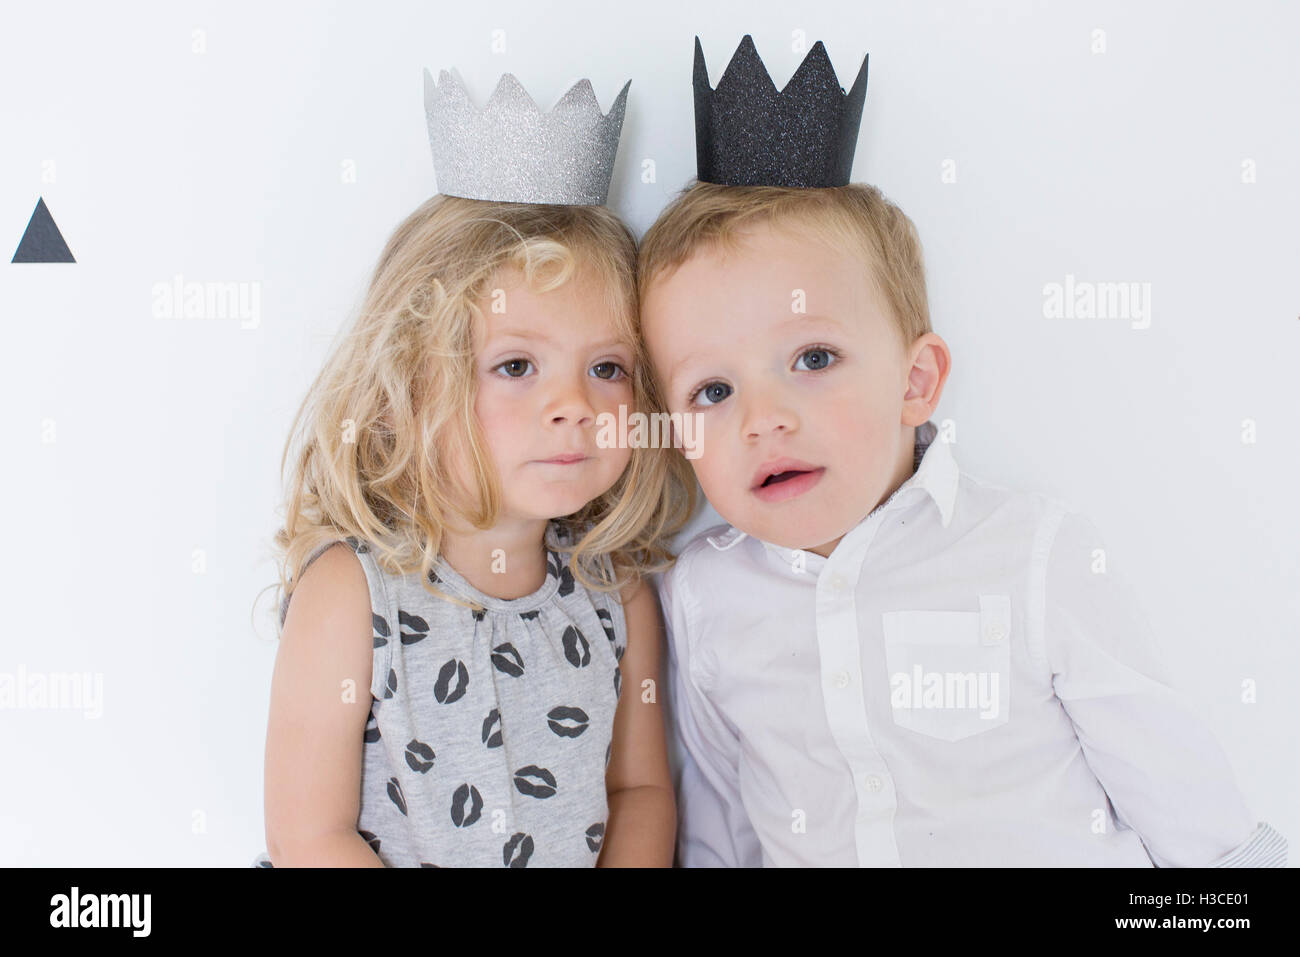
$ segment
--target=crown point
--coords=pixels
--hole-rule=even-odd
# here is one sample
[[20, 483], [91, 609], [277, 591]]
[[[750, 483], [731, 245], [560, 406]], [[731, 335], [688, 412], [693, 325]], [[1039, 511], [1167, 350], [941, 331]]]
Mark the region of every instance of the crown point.
[[627, 95], [632, 81], [630, 79], [625, 82], [623, 87], [620, 91], [606, 116], [607, 122], [616, 123], [621, 127], [625, 111]]
[[777, 93], [777, 89], [759, 55], [750, 34], [746, 34], [742, 40], [719, 80], [716, 89], [721, 92], [724, 86], [743, 87], [748, 84], [758, 84], [763, 90], [773, 96]]
[[552, 115], [569, 114], [578, 115], [582, 113], [602, 115], [599, 104], [589, 79], [583, 78], [573, 83], [554, 105], [550, 111]]
[[541, 111], [534, 100], [514, 74], [506, 72], [502, 75], [484, 107], [484, 114], [498, 115], [516, 110], [525, 110], [540, 116]]
[[865, 53], [863, 59], [852, 86], [849, 90], [848, 96], [859, 103], [865, 98], [865, 93], [867, 81], [869, 55]]
[[838, 79], [822, 42], [818, 41], [807, 54], [781, 92], [784, 97], [805, 96], [823, 88], [844, 93], [843, 88]]
[[436, 95], [436, 85], [433, 77], [427, 66], [423, 70], [423, 83], [425, 110], [427, 112], [433, 109], [434, 102]]
[[696, 35], [694, 49], [693, 76], [694, 81], [697, 85], [701, 83], [709, 87], [709, 80], [707, 68], [705, 61], [700, 38]]
[[470, 102], [468, 92], [456, 71], [440, 70], [438, 82], [433, 87], [429, 86], [431, 77], [426, 67], [426, 112], [432, 112], [439, 103], [452, 104], [457, 104], [463, 107], [470, 107]]

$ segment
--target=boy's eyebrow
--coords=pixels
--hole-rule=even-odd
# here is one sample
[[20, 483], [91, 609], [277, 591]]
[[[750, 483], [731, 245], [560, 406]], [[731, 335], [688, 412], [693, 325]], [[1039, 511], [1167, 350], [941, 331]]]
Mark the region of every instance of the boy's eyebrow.
[[[793, 325], [805, 326], [810, 325], [829, 325], [841, 330], [845, 329], [844, 324], [833, 317], [825, 315], [816, 315], [796, 314], [778, 323], [779, 327], [783, 328]], [[682, 366], [694, 359], [698, 359], [698, 353], [688, 353], [680, 358], [670, 367], [667, 380], [670, 391], [675, 384], [677, 376]]]
[[827, 324], [841, 328], [845, 328], [844, 324], [839, 320], [829, 315], [817, 315], [796, 314], [780, 323], [782, 327], [793, 325]]

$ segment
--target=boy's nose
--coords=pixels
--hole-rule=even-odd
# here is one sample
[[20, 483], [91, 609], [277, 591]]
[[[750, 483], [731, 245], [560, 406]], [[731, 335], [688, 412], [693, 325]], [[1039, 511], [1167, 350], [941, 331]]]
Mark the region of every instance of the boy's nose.
[[746, 406], [743, 424], [743, 433], [746, 438], [756, 438], [772, 432], [791, 432], [798, 428], [798, 418], [794, 411], [777, 396], [769, 395], [755, 395]]

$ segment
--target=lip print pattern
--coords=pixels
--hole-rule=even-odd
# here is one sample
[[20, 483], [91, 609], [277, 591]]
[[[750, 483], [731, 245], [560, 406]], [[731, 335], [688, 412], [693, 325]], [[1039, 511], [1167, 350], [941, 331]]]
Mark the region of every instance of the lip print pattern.
[[605, 767], [607, 768], [609, 764], [611, 758], [612, 750], [612, 744], [607, 744], [605, 755]]
[[532, 610], [534, 611], [523, 612], [519, 613], [521, 619], [527, 621], [532, 620], [536, 620], [539, 614], [539, 610]]
[[484, 609], [473, 609], [471, 612], [474, 622], [482, 622], [486, 614]]
[[566, 659], [576, 668], [584, 667], [590, 663], [590, 646], [586, 638], [576, 627], [570, 625], [565, 628], [562, 638], [562, 643]]
[[427, 577], [431, 584], [441, 584], [441, 578], [431, 569], [428, 573]]
[[568, 566], [561, 563], [559, 555], [548, 550], [548, 574], [559, 578], [560, 582], [558, 593], [560, 597], [565, 597], [572, 593], [575, 585], [573, 576]]
[[425, 773], [433, 767], [435, 756], [434, 751], [429, 745], [414, 739], [407, 746], [405, 753], [406, 760], [411, 769], [419, 773]]
[[392, 777], [387, 784], [387, 792], [389, 797], [404, 816], [407, 815], [407, 807], [400, 783], [396, 777]]
[[451, 809], [451, 818], [454, 825], [459, 828], [468, 827], [475, 823], [480, 819], [483, 801], [479, 792], [476, 787], [465, 783], [458, 787], [453, 794]]
[[391, 699], [397, 691], [398, 682], [395, 670], [390, 669], [386, 682], [384, 692], [384, 699]]
[[516, 868], [525, 868], [533, 853], [534, 845], [532, 837], [524, 833], [520, 832], [513, 835], [505, 844], [503, 850], [503, 862], [507, 867]]
[[404, 646], [420, 641], [427, 636], [429, 628], [426, 620], [418, 616], [409, 614], [399, 609], [399, 627], [409, 628], [410, 632], [403, 630], [399, 638]]
[[380, 740], [381, 738], [380, 730], [374, 712], [372, 703], [363, 737], [364, 743], [370, 744]]
[[499, 709], [493, 708], [482, 724], [482, 740], [488, 749], [501, 747], [503, 743], [502, 735], [500, 726], [501, 720]]
[[420, 862], [420, 868], [439, 868], [439, 865], [431, 863], [424, 862]]
[[435, 698], [441, 703], [446, 704], [453, 703], [463, 697], [467, 689], [468, 681], [468, 672], [465, 665], [457, 659], [451, 659], [444, 664], [440, 670], [439, 675], [434, 687]]
[[603, 843], [603, 838], [605, 830], [605, 824], [602, 822], [591, 825], [586, 831], [586, 840], [588, 848], [594, 852], [599, 852]]
[[615, 693], [616, 698], [621, 697], [621, 668], [616, 665], [613, 678]]
[[597, 609], [596, 613], [608, 640], [612, 643], [616, 642], [616, 637], [611, 613], [606, 609]]
[[381, 846], [381, 841], [376, 835], [369, 831], [359, 829], [359, 833], [377, 855]]
[[494, 648], [491, 660], [496, 670], [513, 677], [521, 677], [524, 672], [524, 663], [521, 656], [513, 644], [508, 642]]
[[360, 554], [369, 552], [368, 546], [354, 537], [348, 537], [345, 540], [354, 551], [356, 553]]
[[391, 634], [391, 630], [385, 618], [372, 612], [372, 625], [374, 632], [372, 648], [376, 649], [385, 646]]
[[531, 765], [516, 770], [514, 782], [517, 789], [521, 794], [541, 799], [549, 798], [557, 792], [557, 782], [554, 776], [549, 770]]
[[575, 738], [581, 735], [589, 726], [589, 717], [581, 708], [566, 706], [557, 706], [548, 713], [548, 725], [555, 734], [562, 737]]

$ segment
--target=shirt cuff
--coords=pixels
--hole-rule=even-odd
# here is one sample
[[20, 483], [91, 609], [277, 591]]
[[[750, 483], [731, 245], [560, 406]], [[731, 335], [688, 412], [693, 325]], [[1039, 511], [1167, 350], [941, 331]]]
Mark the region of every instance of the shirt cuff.
[[1288, 845], [1285, 838], [1265, 822], [1260, 822], [1253, 834], [1240, 845], [1206, 866], [1213, 867], [1286, 867]]

